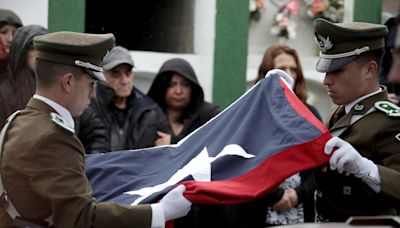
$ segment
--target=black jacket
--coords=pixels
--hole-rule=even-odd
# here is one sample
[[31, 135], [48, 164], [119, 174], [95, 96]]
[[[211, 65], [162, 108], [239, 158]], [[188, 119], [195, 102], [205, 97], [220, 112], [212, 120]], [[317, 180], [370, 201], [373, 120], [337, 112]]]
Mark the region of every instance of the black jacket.
[[[99, 84], [96, 93], [96, 97], [76, 122], [76, 126], [77, 134], [84, 146], [87, 153], [107, 152], [119, 150], [134, 149], [150, 147], [154, 146], [154, 142], [158, 138], [157, 131], [161, 131], [170, 133], [170, 127], [166, 117], [157, 104], [145, 95], [135, 88], [133, 88], [132, 93], [128, 99], [128, 107], [122, 112], [126, 112], [122, 127], [117, 119], [118, 111], [114, 104], [113, 98], [115, 94], [113, 89], [105, 85]], [[118, 146], [119, 142], [123, 142], [123, 147]]]
[[151, 86], [148, 93], [148, 96], [158, 103], [165, 113], [166, 109], [165, 94], [171, 78], [174, 73], [178, 74], [190, 81], [192, 89], [191, 100], [184, 112], [181, 118], [183, 125], [182, 131], [177, 135], [172, 134], [171, 143], [175, 143], [202, 125], [221, 111], [221, 109], [216, 105], [204, 101], [204, 93], [199, 83], [196, 75], [192, 67], [185, 59], [175, 58], [167, 61], [162, 65]]

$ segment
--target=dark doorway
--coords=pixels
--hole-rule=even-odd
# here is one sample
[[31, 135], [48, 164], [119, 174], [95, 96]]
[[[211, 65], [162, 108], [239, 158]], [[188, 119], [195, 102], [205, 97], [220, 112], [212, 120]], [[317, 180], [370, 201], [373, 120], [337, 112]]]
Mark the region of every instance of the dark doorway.
[[86, 13], [85, 32], [90, 33], [113, 33], [116, 38], [117, 45], [120, 45], [132, 50], [179, 53], [193, 53], [194, 7], [194, 0], [148, 0], [144, 1], [108, 0], [86, 0]]

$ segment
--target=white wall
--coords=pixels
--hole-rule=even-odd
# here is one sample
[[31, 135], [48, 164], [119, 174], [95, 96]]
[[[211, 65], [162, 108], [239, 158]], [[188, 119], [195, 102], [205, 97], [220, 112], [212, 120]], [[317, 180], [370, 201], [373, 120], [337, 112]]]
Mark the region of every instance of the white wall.
[[40, 25], [48, 29], [48, 0], [0, 0], [0, 8], [9, 9], [15, 12], [21, 19], [24, 25], [28, 25], [35, 24]]

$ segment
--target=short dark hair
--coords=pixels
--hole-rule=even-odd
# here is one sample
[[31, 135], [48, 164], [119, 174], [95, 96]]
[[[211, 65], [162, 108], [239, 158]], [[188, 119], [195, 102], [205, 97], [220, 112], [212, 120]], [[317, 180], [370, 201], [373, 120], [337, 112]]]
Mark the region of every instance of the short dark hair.
[[47, 88], [53, 85], [58, 78], [59, 77], [67, 73], [71, 73], [78, 77], [84, 74], [84, 70], [80, 68], [75, 66], [59, 63], [52, 62], [45, 60], [37, 58], [36, 66], [37, 84], [39, 86], [44, 87], [48, 87]]
[[376, 62], [378, 66], [378, 74], [382, 65], [383, 57], [385, 53], [385, 49], [383, 48], [379, 48], [381, 49], [378, 49], [362, 53], [361, 55], [356, 58], [356, 62], [357, 61], [360, 63], [365, 63], [372, 59], [372, 60]]

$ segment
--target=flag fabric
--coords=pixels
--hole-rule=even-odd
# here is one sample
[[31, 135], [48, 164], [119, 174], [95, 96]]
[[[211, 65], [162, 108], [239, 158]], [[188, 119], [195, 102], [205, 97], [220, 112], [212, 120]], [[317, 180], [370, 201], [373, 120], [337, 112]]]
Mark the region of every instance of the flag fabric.
[[225, 110], [175, 145], [100, 154], [94, 154], [86, 156], [86, 171], [93, 189], [93, 195], [98, 202], [111, 201], [127, 205], [156, 202], [167, 192], [177, 184], [182, 183], [186, 186], [185, 197], [194, 203], [211, 204], [226, 204], [246, 202], [262, 196], [275, 188], [288, 177], [303, 170], [318, 166], [328, 161], [329, 157], [323, 153], [324, 145], [332, 136], [324, 126], [295, 95], [282, 78], [283, 71], [274, 71], [267, 74], [266, 78], [254, 86]]

